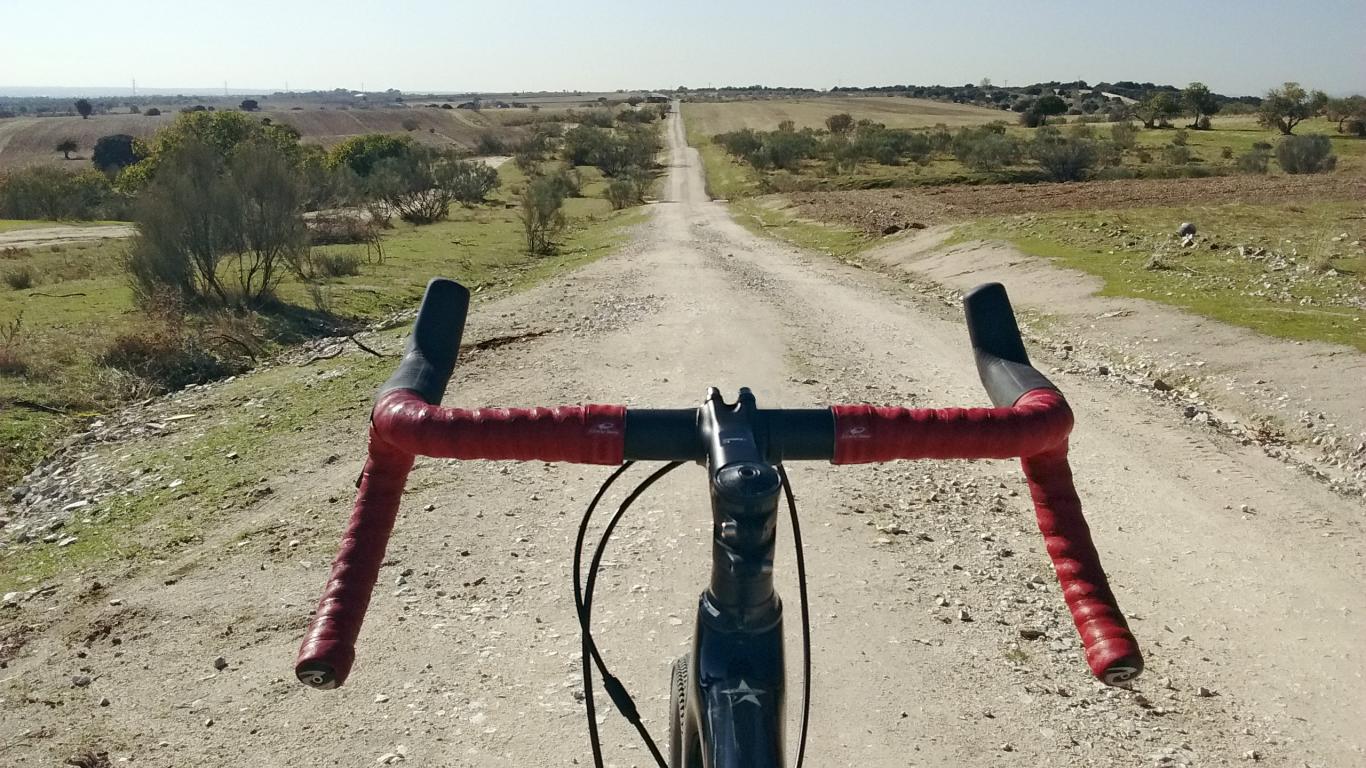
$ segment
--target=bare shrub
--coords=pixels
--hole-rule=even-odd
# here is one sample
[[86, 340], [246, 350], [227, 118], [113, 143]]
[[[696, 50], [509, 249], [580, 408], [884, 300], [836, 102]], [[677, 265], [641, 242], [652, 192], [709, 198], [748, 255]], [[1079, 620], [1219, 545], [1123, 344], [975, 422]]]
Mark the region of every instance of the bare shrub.
[[3, 276], [4, 282], [13, 290], [25, 290], [31, 288], [35, 281], [35, 274], [32, 268], [27, 265], [21, 265], [13, 269], [6, 271]]
[[623, 178], [611, 180], [603, 194], [611, 204], [614, 210], [620, 210], [636, 204], [640, 201], [633, 184]]
[[27, 373], [29, 368], [23, 349], [23, 338], [22, 311], [12, 320], [0, 322], [0, 375], [21, 376]]
[[1131, 123], [1127, 122], [1119, 122], [1112, 125], [1110, 131], [1111, 135], [1111, 139], [1121, 150], [1131, 150], [1135, 148], [1137, 144], [1138, 129]]
[[1190, 149], [1185, 145], [1171, 144], [1163, 149], [1163, 156], [1165, 161], [1171, 165], [1186, 165], [1191, 161], [1192, 157]]
[[564, 196], [561, 187], [550, 177], [539, 177], [529, 181], [519, 196], [519, 217], [523, 225], [526, 238], [527, 252], [533, 255], [552, 255], [556, 249], [555, 238], [565, 229], [566, 221], [563, 211]]
[[118, 334], [98, 358], [98, 364], [136, 376], [162, 391], [174, 391], [190, 384], [204, 383], [231, 374], [235, 369], [196, 343], [187, 335], [166, 327], [147, 328], [141, 332]]

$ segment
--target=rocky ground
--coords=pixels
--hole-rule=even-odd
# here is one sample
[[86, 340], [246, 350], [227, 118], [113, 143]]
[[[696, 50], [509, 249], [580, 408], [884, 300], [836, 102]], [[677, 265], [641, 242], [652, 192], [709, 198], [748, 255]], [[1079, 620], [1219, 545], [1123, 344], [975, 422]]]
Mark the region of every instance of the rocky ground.
[[[268, 765], [585, 765], [586, 753], [568, 555], [579, 513], [606, 473], [600, 467], [418, 462], [348, 684], [333, 693], [306, 689], [292, 679], [290, 662], [336, 546], [360, 463], [367, 403], [401, 347], [401, 330], [359, 336], [380, 358], [338, 339], [246, 376], [141, 405], [94, 426], [26, 482], [27, 490], [7, 506], [3, 556], [30, 562], [88, 545], [130, 509], [147, 517], [96, 566], [54, 571], [19, 585], [0, 608], [0, 762], [9, 764]], [[1007, 462], [791, 467], [807, 545], [815, 633], [812, 765], [1335, 766], [1362, 763], [1363, 536], [1361, 499], [1231, 429], [1193, 365], [1187, 379], [1125, 366], [1077, 325], [1035, 325], [1031, 353], [1065, 390], [1079, 418], [1072, 449], [1080, 493], [1118, 596], [1147, 655], [1148, 671], [1130, 688], [1107, 688], [1089, 677], [1035, 526], [1017, 466]], [[927, 268], [891, 277], [753, 238], [703, 195], [697, 160], [672, 123], [672, 171], [665, 200], [627, 251], [513, 297], [482, 301], [471, 316], [467, 353], [447, 402], [464, 406], [598, 401], [674, 407], [698, 401], [707, 385], [754, 387], [762, 405], [807, 406], [843, 401], [922, 405], [983, 404], [950, 280]], [[659, 736], [664, 732], [668, 665], [684, 648], [710, 542], [700, 469], [685, 466], [655, 487], [621, 526], [602, 573], [597, 639]], [[601, 710], [611, 765], [648, 765], [648, 757], [614, 713]], [[780, 549], [777, 574], [789, 607], [795, 598], [790, 555]], [[1036, 283], [1016, 273], [1011, 294], [1026, 305]], [[795, 611], [789, 614], [789, 659], [795, 656]]]

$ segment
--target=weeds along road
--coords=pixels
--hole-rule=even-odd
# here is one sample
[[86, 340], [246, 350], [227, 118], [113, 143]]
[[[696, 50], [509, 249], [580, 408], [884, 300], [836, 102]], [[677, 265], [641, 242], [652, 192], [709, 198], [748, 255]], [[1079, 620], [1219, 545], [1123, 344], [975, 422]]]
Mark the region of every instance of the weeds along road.
[[[940, 766], [1361, 765], [1364, 723], [1362, 509], [1258, 452], [1191, 429], [1183, 418], [1108, 382], [1060, 380], [1077, 413], [1073, 466], [1098, 546], [1150, 666], [1133, 690], [1106, 689], [1090, 678], [1036, 530], [1017, 465], [1008, 462], [792, 467], [793, 482], [805, 521], [815, 646], [811, 766]], [[203, 542], [84, 603], [67, 604], [4, 672], [0, 761], [56, 760], [90, 745], [144, 765], [276, 765], [565, 766], [587, 762], [569, 569], [577, 517], [606, 473], [602, 468], [418, 461], [348, 684], [334, 693], [308, 690], [291, 679], [292, 656], [342, 529], [345, 501], [360, 464], [363, 404], [343, 428], [304, 429], [297, 454], [281, 457], [264, 478], [277, 492], [204, 534]], [[467, 335], [471, 341], [528, 328], [557, 332], [474, 356], [458, 370], [447, 404], [531, 405], [581, 401], [676, 406], [699, 402], [707, 385], [753, 387], [762, 405], [795, 407], [847, 401], [916, 405], [985, 404], [958, 312], [880, 277], [755, 237], [706, 198], [698, 159], [675, 112], [668, 125], [671, 163], [666, 196], [628, 250], [522, 294], [477, 306]], [[595, 622], [605, 657], [634, 693], [657, 738], [665, 738], [669, 662], [686, 649], [695, 599], [707, 579], [709, 521], [703, 471], [686, 466], [653, 488], [621, 525], [602, 572]], [[650, 758], [600, 696], [610, 764], [644, 766]], [[789, 666], [797, 669], [797, 617], [789, 532], [782, 524], [777, 568], [788, 606]], [[789, 713], [797, 710], [798, 677], [789, 672]], [[299, 368], [300, 387], [319, 372]]]

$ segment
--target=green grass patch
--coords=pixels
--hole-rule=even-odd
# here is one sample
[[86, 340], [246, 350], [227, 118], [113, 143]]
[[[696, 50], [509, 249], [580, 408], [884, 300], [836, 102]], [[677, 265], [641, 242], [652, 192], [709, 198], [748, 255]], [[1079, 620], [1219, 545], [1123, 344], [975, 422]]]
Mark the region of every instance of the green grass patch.
[[[197, 542], [204, 531], [265, 497], [288, 492], [278, 479], [299, 469], [299, 457], [318, 458], [304, 448], [357, 423], [357, 414], [363, 414], [379, 384], [392, 372], [393, 360], [349, 355], [341, 365], [343, 375], [324, 379], [316, 376], [317, 369], [280, 366], [222, 385], [212, 407], [199, 412], [195, 420], [180, 422], [182, 433], [162, 438], [166, 447], [138, 452], [136, 463], [121, 462], [121, 470], [141, 469], [157, 479], [138, 492], [115, 497], [81, 512], [61, 530], [63, 536], [76, 536], [78, 541], [65, 547], [45, 543], [9, 552], [0, 563], [0, 591], [30, 588], [71, 569], [111, 563], [134, 566], [186, 544]], [[248, 400], [267, 404], [265, 408], [241, 407]], [[351, 499], [338, 488], [338, 504]]]
[[[953, 242], [984, 239], [1009, 241], [1026, 253], [1098, 276], [1105, 282], [1101, 295], [1153, 300], [1274, 337], [1343, 344], [1366, 352], [1366, 281], [1366, 253], [1359, 244], [1366, 235], [1360, 204], [1321, 203], [1310, 205], [1256, 206], [1241, 204], [1055, 213], [985, 219], [960, 227]], [[1199, 248], [1179, 249], [1171, 233], [1184, 219], [1198, 223], [1201, 235]], [[1289, 258], [1245, 258], [1237, 253], [1237, 246], [1263, 249]], [[1165, 268], [1149, 268], [1155, 252]]]
[[740, 224], [756, 234], [777, 238], [800, 247], [819, 251], [836, 256], [850, 255], [870, 245], [874, 240], [863, 232], [832, 224], [798, 217], [785, 207], [781, 198], [774, 196], [759, 198], [745, 198], [732, 201], [730, 208], [733, 217]]
[[[136, 308], [120, 264], [126, 241], [100, 241], [38, 248], [0, 259], [0, 273], [24, 265], [36, 274], [34, 289], [15, 291], [0, 283], [0, 327], [22, 316], [17, 348], [30, 367], [26, 375], [0, 375], [0, 487], [14, 482], [67, 431], [89, 413], [108, 410], [141, 393], [128, 389], [131, 382], [96, 363], [115, 336], [145, 328], [148, 320]], [[489, 204], [473, 208], [453, 207], [449, 221], [418, 227], [400, 222], [384, 235], [385, 258], [382, 263], [362, 263], [359, 275], [331, 279], [320, 289], [333, 314], [359, 320], [375, 319], [414, 306], [431, 276], [452, 277], [478, 292], [519, 289], [559, 271], [575, 268], [611, 252], [627, 239], [629, 226], [644, 220], [648, 208], [636, 207], [614, 212], [600, 193], [606, 185], [597, 169], [581, 168], [584, 196], [565, 201], [569, 227], [561, 239], [559, 255], [530, 257], [523, 250], [524, 237], [514, 200], [526, 177], [510, 162], [499, 168], [503, 184]], [[267, 352], [316, 329], [318, 316], [307, 286], [289, 278], [278, 288], [278, 295], [292, 310], [257, 315], [252, 321], [263, 334]], [[319, 247], [324, 252], [352, 252], [364, 262], [364, 246]], [[20, 400], [65, 411], [64, 416], [13, 405]]]

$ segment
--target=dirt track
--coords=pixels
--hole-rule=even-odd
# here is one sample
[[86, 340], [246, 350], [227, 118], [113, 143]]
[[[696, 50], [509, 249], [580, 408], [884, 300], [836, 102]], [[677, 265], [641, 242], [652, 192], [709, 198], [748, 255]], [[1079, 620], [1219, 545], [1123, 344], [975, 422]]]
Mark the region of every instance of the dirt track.
[[[1076, 377], [1063, 382], [1077, 414], [1073, 469], [1117, 593], [1148, 656], [1149, 669], [1133, 691], [1106, 689], [1090, 680], [1034, 527], [1016, 467], [1008, 463], [904, 464], [875, 468], [794, 467], [793, 480], [806, 523], [816, 648], [811, 766], [923, 766], [1360, 765], [1364, 759], [1362, 508], [1257, 451], [1193, 429], [1178, 413], [1109, 382]], [[88, 743], [144, 765], [372, 765], [380, 758], [422, 766], [564, 766], [587, 761], [568, 564], [576, 517], [606, 472], [594, 467], [418, 464], [348, 685], [334, 693], [307, 691], [290, 678], [292, 656], [343, 524], [339, 503], [311, 516], [328, 494], [347, 495], [359, 466], [364, 414], [359, 408], [348, 431], [315, 435], [314, 449], [282, 459], [271, 495], [177, 557], [107, 589], [100, 600], [23, 608], [21, 619], [50, 625], [1, 674], [0, 763], [53, 765]], [[628, 251], [509, 299], [479, 306], [470, 322], [471, 341], [533, 327], [562, 331], [479, 355], [458, 372], [448, 403], [521, 405], [584, 401], [677, 406], [698, 402], [706, 385], [754, 387], [761, 404], [792, 407], [856, 400], [920, 405], [984, 403], [956, 312], [883, 278], [753, 237], [704, 196], [698, 160], [674, 117], [668, 195]], [[600, 584], [599, 643], [662, 737], [669, 663], [685, 649], [691, 608], [704, 583], [709, 524], [700, 469], [686, 467], [655, 488], [623, 525]], [[629, 729], [608, 711], [605, 730], [612, 765], [649, 764]], [[777, 565], [795, 636], [795, 593], [784, 525]], [[71, 687], [75, 674], [92, 674], [88, 687]], [[216, 673], [211, 660], [222, 653], [230, 666]]]

